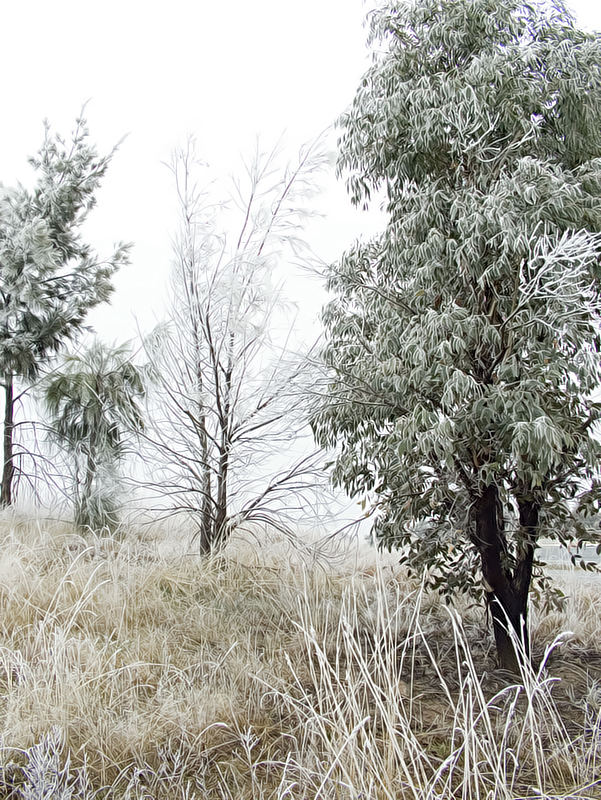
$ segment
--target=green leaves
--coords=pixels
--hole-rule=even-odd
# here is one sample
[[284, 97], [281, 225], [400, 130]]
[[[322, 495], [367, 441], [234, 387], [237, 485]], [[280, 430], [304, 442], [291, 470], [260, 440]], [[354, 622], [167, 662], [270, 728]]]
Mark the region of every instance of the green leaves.
[[[100, 259], [82, 239], [80, 228], [95, 201], [95, 194], [110, 162], [110, 156], [100, 158], [89, 140], [85, 120], [79, 119], [68, 145], [60, 136], [52, 136], [47, 124], [44, 142], [37, 157], [29, 160], [38, 175], [33, 191], [21, 187], [0, 192], [0, 378], [11, 396], [13, 381], [20, 379], [30, 382], [38, 375], [43, 364], [66, 343], [79, 333], [89, 310], [108, 299], [113, 290], [112, 277], [115, 271], [128, 260], [128, 246], [120, 244], [109, 259]], [[5, 445], [2, 501], [10, 504], [12, 477], [14, 472], [12, 451], [13, 411], [10, 407], [5, 423], [4, 438]]]
[[381, 235], [348, 251], [328, 269], [327, 281], [333, 296], [323, 315], [327, 335], [322, 358], [330, 369], [330, 387], [312, 421], [318, 442], [336, 450], [335, 480], [352, 494], [371, 493], [378, 510], [374, 531], [384, 545], [409, 547], [407, 562], [435, 565], [441, 575], [462, 574], [457, 561], [473, 558], [474, 538], [471, 511], [475, 499], [492, 483], [498, 488], [508, 553], [513, 557], [520, 550], [518, 508], [524, 497], [531, 498], [540, 513], [540, 530], [552, 534], [553, 518], [569, 519], [568, 499], [585, 490], [598, 469], [600, 448], [592, 433], [600, 412], [589, 400], [601, 381], [598, 345], [601, 304], [599, 273], [601, 244], [601, 37], [579, 31], [562, 5], [531, 5], [514, 0], [500, 5], [489, 0], [424, 0], [389, 4], [372, 15], [372, 39], [378, 49], [349, 110], [341, 118], [339, 170], [347, 176], [352, 202], [367, 203], [375, 191], [385, 191], [388, 222]]
[[129, 346], [112, 347], [96, 342], [81, 354], [66, 356], [58, 371], [51, 373], [43, 384], [44, 399], [50, 417], [49, 424], [53, 436], [66, 450], [73, 461], [76, 484], [76, 520], [81, 527], [102, 527], [108, 519], [116, 520], [115, 492], [107, 491], [105, 484], [108, 476], [114, 483], [117, 467], [125, 452], [126, 443], [133, 433], [141, 431], [144, 425], [140, 400], [145, 394], [143, 370], [133, 364]]
[[3, 192], [0, 202], [0, 373], [11, 373], [27, 379], [36, 376], [43, 361], [80, 330], [87, 312], [111, 296], [113, 273], [128, 260], [128, 246], [120, 244], [109, 259], [100, 259], [83, 240], [80, 229], [95, 201], [95, 196], [112, 156], [100, 157], [90, 143], [86, 122], [79, 119], [70, 142], [66, 143], [60, 136], [52, 136], [47, 125], [44, 142], [37, 156], [29, 160], [37, 174], [37, 181], [32, 192], [20, 187]]
[[44, 397], [54, 431], [72, 450], [85, 449], [93, 439], [96, 449], [104, 451], [109, 458], [117, 458], [121, 455], [123, 431], [143, 429], [142, 411], [137, 400], [145, 394], [143, 372], [131, 362], [131, 351], [127, 345], [112, 348], [97, 341], [81, 354], [67, 356], [58, 372], [53, 372], [44, 383]]

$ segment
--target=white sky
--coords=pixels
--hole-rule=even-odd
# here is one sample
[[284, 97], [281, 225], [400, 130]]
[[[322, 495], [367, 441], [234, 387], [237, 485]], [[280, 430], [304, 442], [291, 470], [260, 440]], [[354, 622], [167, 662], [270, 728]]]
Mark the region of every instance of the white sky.
[[[251, 151], [258, 133], [267, 147], [285, 130], [291, 147], [311, 138], [330, 124], [349, 103], [368, 63], [363, 18], [370, 4], [357, 0], [179, 0], [4, 0], [0, 11], [3, 124], [0, 128], [0, 182], [28, 181], [30, 173], [25, 159], [39, 148], [43, 133], [42, 120], [47, 117], [54, 128], [68, 135], [83, 103], [89, 101], [86, 114], [93, 139], [104, 153], [127, 134], [114, 159], [90, 219], [89, 237], [100, 252], [108, 253], [114, 240], [133, 241], [132, 265], [118, 275], [112, 306], [91, 317], [103, 338], [121, 340], [135, 333], [134, 314], [146, 329], [159, 311], [170, 260], [170, 237], [174, 230], [173, 186], [163, 163], [190, 132], [196, 135], [201, 155], [218, 170], [236, 171], [240, 154]], [[327, 215], [313, 230], [315, 248], [326, 259], [332, 259], [359, 234], [365, 224], [360, 214], [351, 210], [343, 188], [330, 179], [320, 205]], [[601, 7], [596, 0], [570, 0], [582, 26], [601, 29]]]

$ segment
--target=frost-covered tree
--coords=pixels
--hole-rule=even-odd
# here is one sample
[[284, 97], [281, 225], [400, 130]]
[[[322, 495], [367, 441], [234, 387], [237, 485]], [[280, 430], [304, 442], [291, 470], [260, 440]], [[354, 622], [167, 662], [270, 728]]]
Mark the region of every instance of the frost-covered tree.
[[112, 529], [117, 521], [118, 471], [132, 436], [143, 429], [143, 414], [140, 402], [145, 393], [143, 370], [133, 364], [131, 348], [127, 345], [112, 347], [97, 341], [80, 353], [68, 356], [43, 382], [44, 401], [49, 414], [49, 427], [51, 435], [66, 451], [72, 462], [74, 483], [75, 520], [78, 527], [96, 530], [105, 527]]
[[268, 523], [282, 526], [297, 504], [306, 502], [305, 492], [315, 485], [314, 454], [298, 447], [298, 437], [303, 427], [307, 438], [304, 386], [309, 379], [309, 361], [293, 352], [295, 310], [283, 301], [280, 281], [290, 260], [301, 258], [303, 225], [308, 214], [306, 199], [314, 191], [315, 172], [323, 161], [316, 148], [303, 150], [294, 166], [281, 166], [276, 152], [257, 152], [248, 164], [244, 176], [222, 188], [199, 181], [204, 170], [195, 155], [192, 141], [174, 156], [172, 165], [180, 211], [180, 226], [175, 241], [169, 318], [154, 337], [149, 337], [147, 351], [155, 373], [155, 386], [149, 405], [151, 412], [145, 437], [151, 452], [153, 490], [159, 504], [170, 513], [187, 513], [195, 523], [201, 553], [223, 546], [232, 530], [243, 523]]
[[339, 163], [355, 204], [365, 204], [382, 192], [388, 217], [384, 232], [367, 243], [358, 243], [328, 270], [328, 287], [333, 296], [323, 314], [328, 337], [323, 358], [332, 372], [329, 393], [316, 413], [313, 426], [320, 444], [337, 449], [333, 480], [355, 496], [374, 496], [374, 534], [383, 546], [404, 548], [409, 565], [428, 569], [432, 582], [445, 591], [477, 587], [489, 602], [499, 660], [505, 667], [516, 665], [506, 623], [522, 637], [538, 537], [560, 535], [596, 481], [601, 451], [593, 430], [601, 411], [592, 398], [599, 384], [601, 176], [601, 36], [580, 31], [561, 1], [528, 4], [519, 0], [414, 0], [388, 3], [371, 17], [371, 42], [378, 45], [350, 109], [342, 116]]
[[29, 382], [37, 376], [47, 359], [80, 331], [89, 310], [108, 299], [113, 288], [111, 279], [116, 269], [127, 261], [127, 248], [121, 244], [108, 259], [100, 258], [82, 238], [81, 226], [95, 203], [95, 195], [113, 155], [99, 156], [91, 142], [85, 120], [79, 119], [69, 142], [51, 133], [47, 125], [44, 142], [37, 156], [29, 160], [38, 176], [34, 187], [0, 188], [0, 381], [4, 388], [3, 470], [0, 502], [4, 505], [11, 504], [15, 469], [14, 434], [15, 384]]

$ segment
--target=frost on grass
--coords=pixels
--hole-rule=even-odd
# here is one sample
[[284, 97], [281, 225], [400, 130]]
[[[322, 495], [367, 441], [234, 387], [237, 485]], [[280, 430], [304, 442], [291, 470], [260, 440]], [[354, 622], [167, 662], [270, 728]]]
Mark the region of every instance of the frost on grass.
[[[219, 559], [202, 560], [163, 545], [161, 530], [87, 542], [66, 528], [22, 524], [1, 538], [0, 552], [20, 565], [17, 572], [0, 571], [0, 731], [0, 798], [72, 798], [103, 797], [201, 800], [340, 800], [451, 800], [460, 796], [510, 800], [531, 795], [537, 786], [541, 797], [598, 796], [601, 759], [601, 712], [599, 706], [601, 592], [575, 587], [564, 613], [555, 612], [550, 626], [533, 614], [533, 653], [540, 666], [510, 686], [494, 671], [484, 618], [477, 610], [462, 609], [461, 618], [448, 614], [435, 597], [419, 592], [389, 555], [370, 563], [355, 550], [345, 559], [309, 560], [281, 539], [267, 546], [234, 538]], [[569, 629], [574, 635], [549, 650], [557, 631]]]
[[[72, 769], [70, 753], [65, 747], [64, 734], [58, 726], [53, 726], [45, 736], [37, 743], [25, 750], [15, 754], [19, 757], [18, 761], [10, 760], [0, 766], [0, 792], [4, 795], [15, 795], [24, 800], [85, 800], [93, 795], [85, 763], [80, 767]], [[11, 749], [2, 747], [3, 752]]]

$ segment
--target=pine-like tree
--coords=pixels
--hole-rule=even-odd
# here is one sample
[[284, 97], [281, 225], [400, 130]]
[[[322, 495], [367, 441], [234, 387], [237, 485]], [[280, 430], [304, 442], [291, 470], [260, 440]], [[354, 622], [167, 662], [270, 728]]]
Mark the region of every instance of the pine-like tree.
[[601, 36], [580, 31], [561, 1], [529, 4], [518, 0], [412, 0], [389, 3], [371, 17], [371, 40], [379, 45], [348, 113], [342, 116], [339, 167], [346, 174], [353, 203], [366, 205], [376, 192], [385, 192], [386, 230], [367, 244], [357, 244], [329, 269], [328, 288], [335, 296], [324, 311], [327, 339], [324, 358], [332, 373], [330, 392], [316, 413], [313, 426], [321, 444], [338, 449], [333, 478], [353, 495], [375, 495], [375, 535], [386, 547], [403, 547], [409, 565], [429, 568], [434, 584], [446, 591], [478, 587], [489, 601], [499, 661], [505, 668], [517, 665], [508, 626], [523, 640], [538, 537], [558, 535], [598, 475], [600, 447], [593, 433], [601, 409], [591, 398], [601, 379], [599, 363], [601, 182]]
[[81, 226], [95, 203], [95, 195], [113, 154], [100, 157], [91, 142], [85, 120], [78, 118], [71, 140], [67, 142], [46, 127], [45, 139], [37, 156], [29, 160], [37, 174], [37, 181], [32, 191], [22, 187], [1, 190], [0, 201], [0, 379], [5, 391], [3, 471], [0, 504], [11, 504], [15, 471], [13, 444], [15, 396], [15, 382], [29, 382], [36, 377], [47, 359], [80, 331], [88, 310], [108, 299], [113, 289], [111, 279], [115, 271], [127, 261], [127, 247], [120, 244], [109, 259], [101, 259], [82, 239]]

